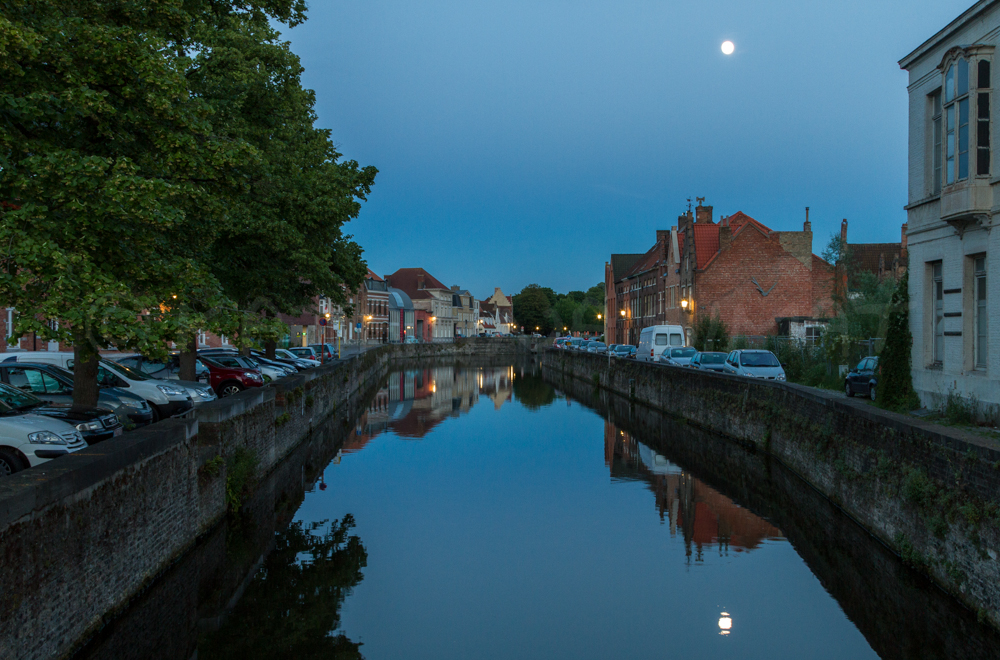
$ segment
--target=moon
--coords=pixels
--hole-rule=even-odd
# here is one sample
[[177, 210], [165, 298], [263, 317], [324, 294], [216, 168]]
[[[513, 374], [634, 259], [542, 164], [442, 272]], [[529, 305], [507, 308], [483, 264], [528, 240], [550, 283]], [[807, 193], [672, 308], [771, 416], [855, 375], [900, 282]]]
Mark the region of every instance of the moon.
[[728, 40], [722, 43], [721, 48], [722, 52], [726, 55], [730, 55], [734, 53], [735, 47], [733, 42]]

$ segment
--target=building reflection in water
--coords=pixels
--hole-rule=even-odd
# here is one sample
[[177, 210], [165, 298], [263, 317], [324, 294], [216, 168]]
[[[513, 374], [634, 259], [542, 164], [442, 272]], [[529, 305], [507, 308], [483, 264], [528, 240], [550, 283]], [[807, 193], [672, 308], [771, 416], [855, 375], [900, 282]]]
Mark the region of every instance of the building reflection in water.
[[704, 552], [715, 550], [722, 556], [757, 549], [765, 540], [782, 538], [781, 530], [700, 481], [609, 421], [605, 421], [605, 463], [609, 467], [612, 478], [633, 481], [645, 481], [655, 497], [655, 504], [662, 522], [669, 523], [670, 535], [675, 536], [679, 528], [683, 535], [688, 561], [704, 561]]
[[490, 400], [497, 411], [512, 398], [515, 369], [509, 366], [500, 367], [466, 368], [451, 366], [440, 366], [398, 371], [390, 374], [385, 385], [378, 391], [368, 408], [357, 421], [355, 431], [344, 445], [343, 453], [357, 452], [380, 434], [390, 431], [402, 438], [421, 439], [446, 419], [466, 413], [483, 398]]

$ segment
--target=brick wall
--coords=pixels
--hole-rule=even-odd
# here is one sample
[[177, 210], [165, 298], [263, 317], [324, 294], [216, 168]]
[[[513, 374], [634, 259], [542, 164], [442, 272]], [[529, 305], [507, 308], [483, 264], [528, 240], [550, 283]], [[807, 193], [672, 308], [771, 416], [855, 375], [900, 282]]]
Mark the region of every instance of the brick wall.
[[[794, 253], [788, 251], [777, 241], [763, 235], [752, 227], [745, 227], [735, 239], [730, 250], [721, 251], [708, 268], [696, 275], [695, 296], [698, 315], [720, 316], [726, 323], [730, 333], [734, 335], [756, 335], [777, 334], [776, 318], [801, 316], [813, 317], [815, 302], [824, 285], [824, 279], [814, 282], [812, 268], [802, 263]], [[755, 279], [767, 296], [763, 296], [751, 279]]]
[[[773, 456], [845, 510], [856, 521], [898, 553], [904, 553], [944, 589], [1000, 626], [1000, 530], [995, 519], [984, 514], [974, 525], [957, 506], [973, 506], [973, 511], [1000, 504], [1000, 452], [974, 434], [966, 435], [905, 416], [893, 414], [835, 394], [801, 386], [628, 361], [612, 361], [610, 369], [606, 359], [550, 349], [543, 357], [543, 366], [624, 395], [668, 413], [679, 415], [698, 425]], [[904, 495], [902, 483], [916, 471], [923, 471], [938, 492], [949, 495], [940, 506], [937, 500], [922, 508]]]

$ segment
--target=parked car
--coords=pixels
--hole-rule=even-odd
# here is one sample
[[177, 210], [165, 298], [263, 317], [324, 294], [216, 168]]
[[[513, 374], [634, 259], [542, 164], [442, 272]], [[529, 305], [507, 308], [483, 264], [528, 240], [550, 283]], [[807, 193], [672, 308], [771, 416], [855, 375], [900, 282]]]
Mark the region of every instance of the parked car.
[[45, 401], [31, 393], [20, 390], [28, 399], [27, 403], [21, 405], [21, 409], [36, 414], [59, 420], [71, 425], [79, 431], [88, 446], [122, 434], [124, 427], [121, 421], [112, 410], [104, 408], [87, 408], [75, 406], [71, 403], [53, 403]]
[[655, 325], [642, 329], [636, 357], [641, 361], [654, 362], [659, 355], [666, 349], [670, 347], [684, 347], [684, 327], [677, 325]]
[[[417, 338], [414, 336], [406, 336], [404, 342], [406, 344], [415, 344], [419, 343]], [[325, 359], [331, 359], [329, 357]]]
[[587, 340], [579, 337], [569, 338], [569, 340], [567, 343], [567, 349], [576, 351], [585, 350], [584, 346]]
[[335, 345], [330, 343], [326, 343], [322, 344], [313, 344], [308, 346], [314, 349], [319, 356], [325, 361], [337, 359], [337, 349]]
[[879, 376], [878, 357], [869, 357], [861, 360], [855, 368], [845, 377], [845, 393], [849, 397], [859, 394], [868, 396], [872, 401], [876, 401], [878, 374]]
[[297, 357], [307, 359], [311, 359], [319, 363], [320, 359], [319, 353], [311, 347], [291, 347], [286, 350]]
[[241, 354], [234, 349], [204, 349], [198, 353], [200, 357], [238, 357], [244, 365], [256, 370], [262, 375], [265, 384], [285, 377], [296, 372], [293, 368], [266, 360], [262, 360], [258, 358]]
[[37, 398], [8, 385], [0, 383], [0, 477], [7, 476], [29, 467], [33, 467], [84, 448], [88, 445], [80, 432], [71, 425], [63, 421], [30, 412]]
[[[0, 381], [24, 391], [28, 391], [43, 400], [55, 403], [73, 404], [73, 373], [55, 365], [17, 362], [12, 364], [0, 364]], [[147, 402], [141, 397], [121, 389], [112, 387], [99, 389], [98, 407], [113, 410], [122, 421], [137, 427], [145, 426], [153, 421], [153, 411]]]
[[634, 360], [637, 359], [637, 350], [638, 350], [636, 346], [630, 346], [630, 349], [629, 354], [627, 357]]
[[[177, 381], [161, 381], [150, 377], [124, 365], [106, 360], [100, 360], [98, 370], [98, 386], [103, 387], [116, 387], [121, 388], [144, 398], [153, 410], [153, 421], [186, 414], [194, 407], [191, 392]], [[204, 384], [195, 384], [202, 388]]]
[[692, 368], [719, 372], [724, 372], [724, 365], [726, 361], [727, 354], [723, 352], [699, 352], [691, 358], [690, 365]]
[[[161, 380], [180, 380], [180, 356], [177, 352], [162, 359], [151, 359], [137, 354], [123, 354], [119, 356], [105, 356], [109, 359], [137, 370], [153, 378]], [[200, 382], [208, 382], [208, 368], [197, 360], [195, 362], [196, 380]]]
[[724, 366], [725, 372], [735, 375], [772, 380], [785, 381], [786, 377], [784, 370], [778, 360], [770, 351], [754, 349], [733, 350], [728, 356]]
[[319, 361], [308, 357], [297, 355], [288, 349], [276, 349], [275, 354], [280, 358], [286, 359], [294, 361], [303, 368], [308, 368], [318, 366], [321, 364]]
[[275, 359], [267, 358], [266, 353], [255, 349], [251, 351], [251, 356], [259, 360], [266, 360], [291, 369], [295, 372], [313, 366], [301, 359], [297, 358], [293, 355], [289, 358], [280, 353], [278, 348], [275, 351]]
[[225, 355], [201, 356], [202, 361], [210, 370], [210, 384], [219, 397], [230, 396], [250, 387], [260, 387], [264, 385], [264, 380], [262, 374], [241, 356]]
[[634, 347], [627, 345], [614, 345], [614, 347], [609, 349], [609, 353], [614, 357], [619, 358], [626, 358], [630, 356]]
[[603, 342], [597, 341], [589, 341], [588, 351], [589, 353], [600, 354], [607, 354], [607, 346]]
[[3, 362], [26, 362], [52, 364], [63, 368], [72, 371], [74, 362], [74, 353], [70, 351], [21, 351], [10, 355], [4, 358]]
[[679, 347], [681, 348], [672, 347], [664, 350], [657, 358], [659, 363], [671, 366], [688, 366], [697, 352], [695, 348], [691, 347]]

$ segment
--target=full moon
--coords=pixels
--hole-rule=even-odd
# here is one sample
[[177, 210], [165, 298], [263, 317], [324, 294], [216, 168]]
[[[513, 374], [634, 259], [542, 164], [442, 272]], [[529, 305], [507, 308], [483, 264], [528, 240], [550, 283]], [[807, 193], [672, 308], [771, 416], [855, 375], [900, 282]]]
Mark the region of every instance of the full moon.
[[722, 52], [726, 55], [730, 55], [734, 52], [735, 48], [734, 43], [730, 41], [726, 41], [722, 43], [721, 48]]

